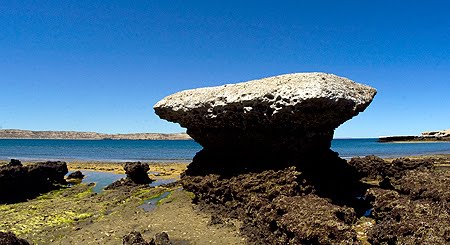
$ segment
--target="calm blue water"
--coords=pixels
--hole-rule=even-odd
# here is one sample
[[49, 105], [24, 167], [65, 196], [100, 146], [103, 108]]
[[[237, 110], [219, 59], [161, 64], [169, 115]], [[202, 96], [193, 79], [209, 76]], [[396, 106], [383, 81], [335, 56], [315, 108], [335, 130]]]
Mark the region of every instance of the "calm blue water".
[[161, 140], [155, 141], [133, 140], [58, 140], [0, 139], [0, 159], [7, 159], [14, 158], [26, 160], [38, 160], [43, 159], [58, 160], [96, 160], [119, 161], [135, 160], [150, 161], [190, 161], [193, 157], [201, 148], [197, 143], [191, 140], [185, 141], [169, 141]]
[[[12, 158], [23, 160], [81, 160], [132, 161], [136, 160], [147, 161], [190, 161], [193, 157], [201, 148], [196, 142], [190, 140], [186, 141], [162, 141], [106, 140], [54, 140], [0, 139], [0, 160], [6, 160]], [[450, 142], [434, 143], [379, 143], [374, 139], [335, 139], [332, 143], [332, 150], [339, 152], [340, 156], [344, 158], [349, 158], [355, 156], [377, 155], [383, 157], [395, 157], [416, 155], [446, 153], [450, 153]]]

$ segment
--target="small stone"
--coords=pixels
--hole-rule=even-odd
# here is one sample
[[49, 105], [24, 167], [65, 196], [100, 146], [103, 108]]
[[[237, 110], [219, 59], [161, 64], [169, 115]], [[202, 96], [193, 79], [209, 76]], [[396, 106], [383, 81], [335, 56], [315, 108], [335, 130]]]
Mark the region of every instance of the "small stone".
[[81, 171], [74, 171], [76, 172], [71, 172], [73, 173], [69, 174], [67, 178], [70, 179], [83, 179], [85, 177], [82, 173]]

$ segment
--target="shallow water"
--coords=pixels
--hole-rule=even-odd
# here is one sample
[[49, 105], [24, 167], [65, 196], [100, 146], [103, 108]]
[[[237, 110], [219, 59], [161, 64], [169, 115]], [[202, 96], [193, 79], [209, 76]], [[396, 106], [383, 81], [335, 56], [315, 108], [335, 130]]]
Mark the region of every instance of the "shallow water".
[[122, 178], [124, 178], [127, 176], [124, 174], [119, 174], [106, 172], [88, 171], [83, 170], [82, 172], [85, 176], [85, 177], [82, 181], [82, 183], [94, 183], [96, 184], [93, 188], [92, 190], [97, 193], [101, 193], [104, 189], [105, 187], [114, 182]]
[[165, 192], [158, 196], [144, 201], [144, 204], [143, 204], [137, 207], [144, 209], [144, 211], [148, 212], [154, 210], [156, 207], [159, 201], [169, 196], [171, 192]]
[[[105, 172], [82, 170], [82, 172], [85, 176], [85, 178], [83, 178], [82, 183], [93, 183], [97, 184], [91, 189], [96, 193], [101, 193], [104, 189], [105, 187], [118, 180], [122, 178], [125, 178], [127, 176], [125, 174], [121, 174]], [[152, 187], [156, 187], [162, 185], [169, 184], [174, 182], [178, 180], [175, 179], [159, 179], [149, 184]]]

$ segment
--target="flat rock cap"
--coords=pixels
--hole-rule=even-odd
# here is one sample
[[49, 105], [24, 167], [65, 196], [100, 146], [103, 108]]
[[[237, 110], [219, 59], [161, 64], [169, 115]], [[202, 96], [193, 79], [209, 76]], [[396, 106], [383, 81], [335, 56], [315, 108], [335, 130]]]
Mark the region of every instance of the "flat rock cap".
[[316, 128], [326, 128], [333, 129], [364, 110], [371, 102], [376, 94], [375, 89], [332, 74], [313, 72], [315, 73], [295, 73], [276, 76], [234, 84], [229, 84], [221, 86], [201, 88], [182, 91], [168, 96], [154, 105], [155, 112], [163, 119], [177, 123], [186, 128], [253, 128], [301, 127], [305, 129]]

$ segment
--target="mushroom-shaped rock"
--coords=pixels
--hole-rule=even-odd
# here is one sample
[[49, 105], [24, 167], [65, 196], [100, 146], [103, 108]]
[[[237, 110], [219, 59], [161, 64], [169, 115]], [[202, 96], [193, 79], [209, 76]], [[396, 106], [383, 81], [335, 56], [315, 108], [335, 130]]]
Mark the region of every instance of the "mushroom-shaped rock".
[[168, 96], [157, 103], [154, 107], [156, 113], [163, 119], [177, 123], [186, 128], [189, 135], [206, 149], [222, 150], [227, 149], [263, 152], [288, 152], [305, 153], [322, 149], [329, 149], [335, 128], [364, 110], [371, 102], [376, 93], [375, 89], [332, 74], [318, 73], [294, 73], [240, 83], [182, 91]]

